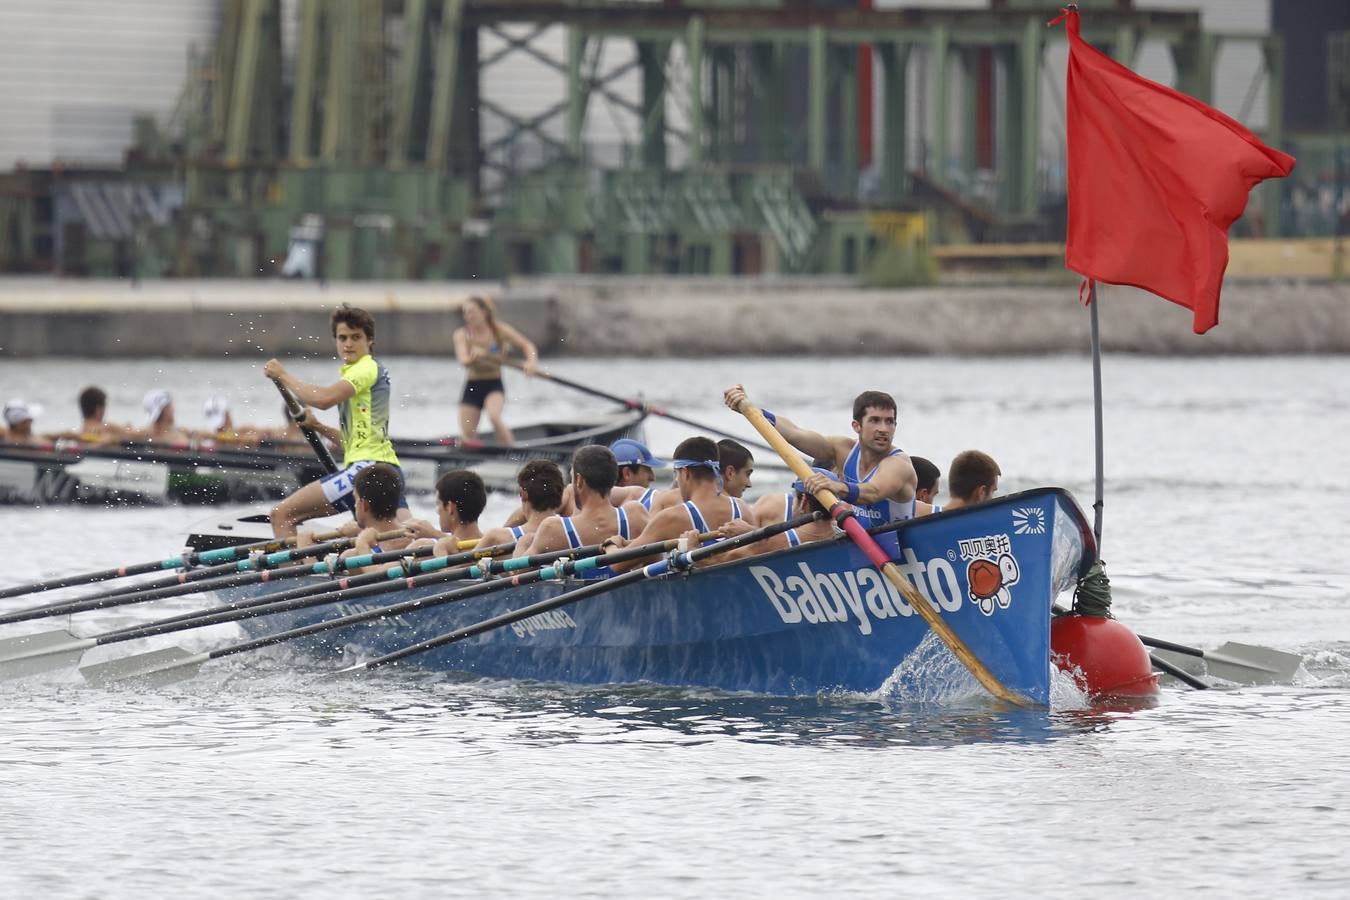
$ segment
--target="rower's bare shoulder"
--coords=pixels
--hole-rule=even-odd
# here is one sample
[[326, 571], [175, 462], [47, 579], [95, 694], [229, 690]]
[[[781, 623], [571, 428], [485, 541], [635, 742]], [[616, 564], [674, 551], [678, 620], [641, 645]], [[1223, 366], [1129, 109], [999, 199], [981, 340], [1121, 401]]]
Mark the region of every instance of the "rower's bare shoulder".
[[785, 501], [782, 493], [765, 495], [757, 498], [750, 507], [759, 522], [782, 521], [777, 516], [785, 509]]
[[842, 466], [857, 442], [857, 438], [849, 436], [830, 436], [825, 439], [833, 455], [831, 459], [817, 459], [812, 463], [836, 471]]
[[630, 500], [622, 504], [621, 508], [629, 520], [629, 529], [631, 534], [639, 533], [646, 525], [649, 520], [649, 511], [638, 502]]

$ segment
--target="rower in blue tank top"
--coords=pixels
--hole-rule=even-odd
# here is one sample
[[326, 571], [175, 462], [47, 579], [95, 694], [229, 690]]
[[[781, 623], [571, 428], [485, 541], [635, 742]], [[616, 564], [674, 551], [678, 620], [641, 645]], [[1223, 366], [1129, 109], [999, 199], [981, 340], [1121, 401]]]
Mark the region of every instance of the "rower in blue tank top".
[[[688, 515], [693, 528], [701, 534], [712, 531], [705, 517], [696, 504], [691, 500], [686, 500], [683, 505]], [[737, 499], [732, 497], [727, 497], [730, 503], [730, 520], [744, 519], [741, 505]], [[711, 540], [704, 543], [711, 543]]]
[[[616, 506], [612, 504], [611, 496], [618, 473], [616, 458], [609, 449], [598, 445], [580, 447], [572, 456], [572, 488], [576, 512], [570, 516], [556, 515], [543, 520], [527, 551], [531, 555], [598, 545], [612, 538], [625, 542], [646, 524], [646, 512], [642, 506], [632, 501]], [[585, 573], [584, 577], [595, 577], [611, 574], [604, 568]]]
[[[569, 549], [576, 549], [583, 547], [584, 543], [573, 523], [573, 517], [559, 517], [567, 538]], [[623, 509], [615, 509], [616, 517], [616, 534], [626, 540], [630, 537], [628, 516]]]
[[[741, 502], [724, 493], [718, 445], [706, 437], [693, 437], [681, 442], [676, 448], [671, 463], [676, 475], [676, 487], [682, 502], [653, 513], [646, 526], [632, 540], [633, 544], [645, 545], [689, 538], [694, 534], [703, 534], [717, 531], [738, 516], [754, 526], [755, 520]], [[660, 555], [653, 555], [613, 564], [616, 571], [626, 571], [646, 564]]]
[[[907, 502], [896, 501], [888, 498], [880, 499], [872, 503], [851, 502], [855, 515], [869, 527], [915, 518], [916, 502], [912, 496]], [[861, 444], [855, 444], [842, 466], [842, 473], [845, 485], [855, 484], [860, 485], [868, 483], [876, 474], [880, 467], [880, 463], [864, 474], [859, 471], [859, 462], [861, 455]], [[905, 455], [901, 449], [894, 448], [882, 459]]]
[[[804, 453], [835, 469], [839, 474], [833, 477], [814, 471], [804, 484], [811, 493], [827, 488], [852, 508], [857, 518], [869, 528], [914, 518], [917, 476], [908, 456], [893, 445], [897, 424], [897, 407], [891, 395], [878, 391], [865, 391], [855, 399], [852, 411], [853, 437], [823, 435], [796, 425], [786, 418], [763, 409], [759, 410], [788, 442]], [[738, 384], [725, 392], [726, 406], [739, 411], [748, 398], [743, 387]]]

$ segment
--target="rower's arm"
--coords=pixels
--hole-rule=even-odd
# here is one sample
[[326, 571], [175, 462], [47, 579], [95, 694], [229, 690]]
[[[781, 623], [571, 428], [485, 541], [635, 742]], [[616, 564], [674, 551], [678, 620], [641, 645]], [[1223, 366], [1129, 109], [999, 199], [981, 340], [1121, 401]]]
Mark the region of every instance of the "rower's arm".
[[333, 407], [355, 395], [356, 387], [344, 378], [326, 386], [313, 385], [299, 379], [284, 369], [278, 361], [274, 359], [265, 364], [264, 371], [266, 375], [289, 389], [303, 405], [326, 409]]
[[466, 334], [464, 328], [457, 328], [453, 334], [453, 342], [456, 358], [460, 365], [467, 367], [475, 360], [469, 346]]
[[527, 542], [522, 538], [512, 556], [519, 557], [566, 549], [568, 545], [567, 537], [561, 521], [557, 516], [550, 516], [542, 521], [534, 534], [534, 539], [525, 546]]
[[[628, 546], [638, 546], [677, 538], [688, 528], [689, 520], [683, 510], [672, 508], [653, 515], [643, 530], [628, 542]], [[646, 557], [613, 564], [612, 568], [617, 572], [625, 572], [645, 565], [659, 558], [660, 553], [656, 553]]]
[[[766, 413], [766, 417], [789, 443], [813, 459], [833, 462], [834, 452], [831, 439], [797, 425], [786, 418], [761, 409], [761, 413]], [[724, 402], [731, 409], [741, 413], [744, 403], [750, 402], [744, 387], [738, 384], [724, 391]]]
[[322, 409], [328, 409], [334, 407], [355, 395], [356, 389], [352, 384], [344, 379], [339, 380], [327, 386], [310, 385], [303, 382], [298, 382], [292, 388], [298, 398], [303, 404]]
[[515, 328], [507, 323], [499, 322], [498, 326], [506, 341], [518, 347], [525, 356], [525, 364], [532, 368], [538, 363], [538, 351], [536, 345]]
[[776, 429], [792, 445], [813, 460], [826, 461], [833, 465], [835, 457], [834, 440], [816, 432], [800, 427], [784, 416], [778, 415], [774, 424]]
[[903, 502], [913, 499], [917, 488], [917, 477], [909, 457], [903, 453], [883, 460], [870, 480], [858, 484], [858, 494], [857, 503], [865, 505], [888, 499]]

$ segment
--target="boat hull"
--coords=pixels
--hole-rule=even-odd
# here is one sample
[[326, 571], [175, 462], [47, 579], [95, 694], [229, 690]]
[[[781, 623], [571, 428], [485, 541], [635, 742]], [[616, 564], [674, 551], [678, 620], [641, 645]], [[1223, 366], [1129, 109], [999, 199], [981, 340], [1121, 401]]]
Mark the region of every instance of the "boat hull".
[[[925, 622], [847, 539], [842, 538], [722, 566], [698, 567], [694, 572], [647, 579], [411, 658], [408, 664], [490, 677], [595, 684], [646, 682], [787, 695], [813, 694], [824, 691], [874, 692], [929, 652], [916, 653], [930, 633]], [[970, 509], [930, 517], [875, 534], [902, 572], [1002, 683], [1038, 703], [1048, 703], [1050, 680], [1049, 622], [1053, 598], [1074, 582], [1091, 554], [1091, 536], [1081, 511], [1065, 491], [1043, 488]], [[312, 636], [299, 645], [307, 652], [320, 657], [374, 657], [576, 588], [586, 582], [571, 581], [521, 586]], [[244, 621], [253, 637], [334, 617], [332, 605]], [[352, 613], [415, 597], [444, 593], [454, 583], [337, 605], [337, 613]], [[229, 592], [228, 599], [260, 593], [256, 588]], [[989, 565], [1000, 567], [999, 584], [993, 583]]]

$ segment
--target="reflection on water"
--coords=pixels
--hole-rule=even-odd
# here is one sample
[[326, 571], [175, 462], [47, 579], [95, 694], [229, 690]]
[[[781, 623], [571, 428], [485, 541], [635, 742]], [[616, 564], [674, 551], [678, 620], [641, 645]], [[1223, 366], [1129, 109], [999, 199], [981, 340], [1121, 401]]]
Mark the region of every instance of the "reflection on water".
[[[1229, 639], [1302, 652], [1307, 672], [1297, 685], [1196, 692], [1170, 687], [1153, 706], [1091, 707], [1066, 678], [1054, 681], [1050, 711], [998, 707], [946, 655], [916, 657], [873, 695], [782, 698], [646, 687], [592, 688], [467, 680], [403, 668], [343, 679], [282, 647], [209, 664], [196, 679], [159, 689], [89, 687], [70, 671], [0, 685], [0, 893], [4, 896], [442, 897], [452, 895], [741, 897], [897, 893], [921, 896], [1165, 896], [1195, 889], [1219, 896], [1350, 895], [1339, 837], [1350, 829], [1350, 639], [1347, 487], [1317, 476], [1350, 429], [1350, 362], [1338, 359], [1174, 361], [1108, 357], [1106, 553], [1120, 619], [1146, 633], [1211, 649]], [[1091, 496], [1091, 384], [1084, 359], [726, 361], [561, 360], [554, 369], [578, 382], [646, 388], [649, 400], [729, 431], [745, 425], [719, 406], [722, 387], [742, 380], [761, 402], [811, 427], [845, 430], [844, 399], [864, 388], [890, 385], [902, 400], [900, 444], [940, 462], [973, 445], [998, 458], [1009, 490], [1054, 482]], [[164, 557], [197, 522], [244, 510], [0, 509], [13, 548], [0, 569], [0, 585]], [[147, 385], [172, 368], [181, 417], [190, 426], [206, 394], [230, 392], [244, 418], [275, 414], [275, 392], [240, 363], [0, 362], [0, 380], [57, 414], [89, 379], [113, 389], [113, 418], [125, 417]], [[400, 434], [446, 432], [446, 361], [393, 359]], [[592, 400], [508, 373], [513, 421], [603, 410]], [[87, 635], [198, 607], [184, 598], [49, 622]], [[238, 639], [233, 625], [160, 639], [196, 651]], [[686, 427], [653, 420], [648, 431], [658, 452], [688, 435]], [[97, 648], [86, 663], [149, 648], [140, 644]], [[507, 501], [494, 497], [488, 519], [504, 516]], [[312, 363], [305, 375], [331, 375], [331, 365]]]

